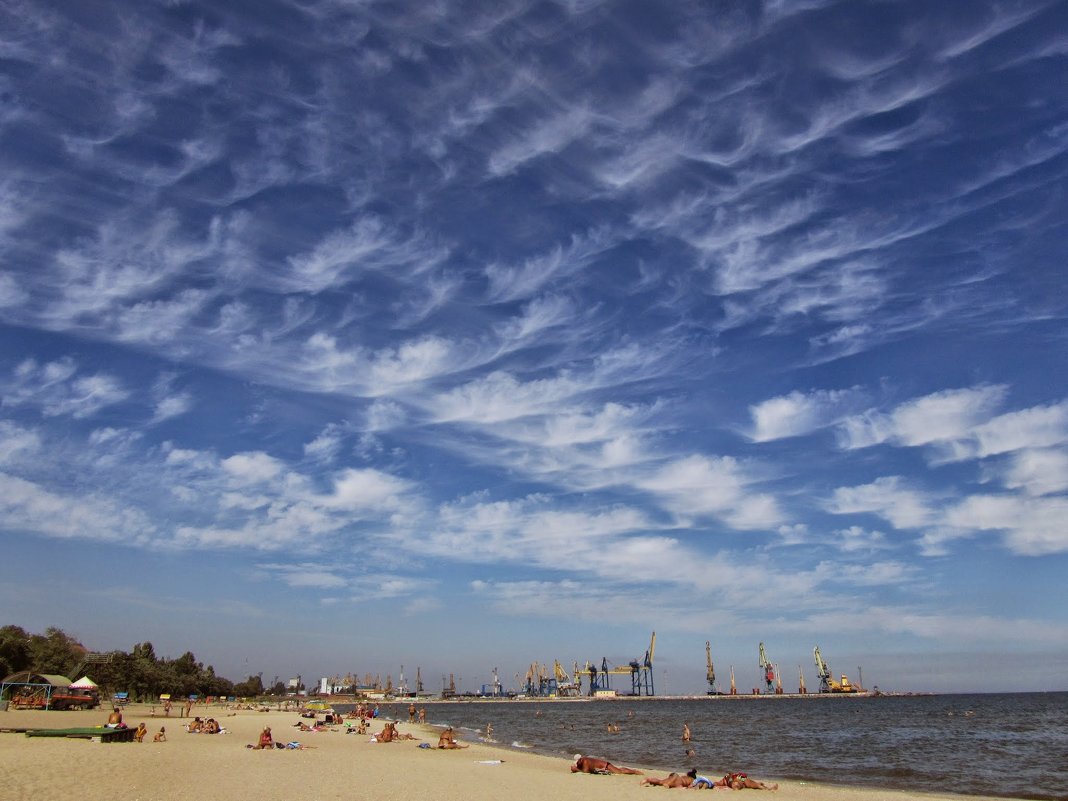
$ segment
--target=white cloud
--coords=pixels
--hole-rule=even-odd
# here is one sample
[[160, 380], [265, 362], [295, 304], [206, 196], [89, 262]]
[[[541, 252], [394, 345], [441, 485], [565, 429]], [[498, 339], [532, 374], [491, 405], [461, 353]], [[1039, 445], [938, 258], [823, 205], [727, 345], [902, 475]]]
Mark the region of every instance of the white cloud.
[[5, 403], [16, 405], [32, 404], [40, 406], [42, 414], [47, 417], [68, 415], [77, 419], [91, 417], [105, 407], [122, 402], [129, 397], [129, 393], [116, 377], [102, 373], [86, 376], [77, 376], [78, 367], [72, 359], [65, 358], [40, 365], [32, 359], [21, 362], [15, 370], [12, 378], [3, 389]]
[[422, 233], [405, 240], [399, 232], [390, 229], [383, 219], [373, 216], [364, 216], [357, 220], [347, 229], [335, 231], [327, 235], [310, 253], [289, 258], [291, 271], [283, 280], [283, 284], [288, 290], [316, 293], [332, 288], [343, 286], [369, 271], [388, 270], [411, 270], [422, 272], [440, 263], [449, 254], [446, 249], [432, 242]]
[[753, 423], [750, 437], [759, 443], [789, 437], [800, 436], [830, 425], [839, 420], [856, 396], [856, 390], [818, 390], [807, 393], [795, 391], [783, 396], [776, 397], [748, 407]]
[[140, 510], [124, 506], [108, 498], [70, 493], [58, 494], [37, 484], [6, 473], [0, 473], [0, 515], [6, 530], [27, 532], [53, 538], [72, 539], [77, 538], [135, 546], [145, 546], [156, 539], [156, 528]]
[[416, 487], [411, 482], [375, 469], [348, 469], [335, 476], [332, 494], [322, 497], [322, 504], [329, 508], [350, 511], [393, 511], [403, 504], [408, 504]]
[[774, 528], [782, 521], [775, 498], [762, 494], [750, 494], [746, 487], [752, 482], [735, 459], [728, 457], [689, 456], [667, 464], [652, 475], [634, 482], [636, 486], [656, 495], [663, 506], [676, 514], [687, 515], [714, 515], [735, 528], [744, 529]]
[[845, 553], [874, 550], [888, 547], [885, 536], [882, 532], [875, 530], [867, 530], [858, 526], [833, 531], [831, 545]]
[[839, 444], [846, 449], [856, 449], [884, 443], [910, 447], [931, 446], [933, 462], [951, 462], [988, 457], [1028, 449], [1043, 449], [1068, 443], [1068, 401], [995, 415], [995, 411], [1002, 403], [1007, 392], [1006, 386], [989, 386], [978, 388], [938, 392], [900, 405], [887, 414], [873, 410], [844, 419], [839, 429]]
[[548, 252], [531, 258], [518, 265], [490, 264], [484, 270], [489, 283], [487, 294], [490, 302], [505, 302], [531, 298], [542, 292], [545, 287], [553, 285], [582, 271], [593, 261], [618, 244], [618, 238], [606, 228], [590, 229], [584, 234], [573, 235], [566, 246], [558, 245]]
[[1068, 402], [1062, 402], [1046, 406], [1038, 406], [998, 416], [976, 427], [972, 433], [977, 447], [977, 455], [982, 457], [1030, 448], [1043, 448], [1068, 443]]
[[918, 571], [913, 567], [902, 562], [890, 561], [863, 565], [835, 563], [825, 563], [820, 566], [835, 580], [859, 586], [874, 586], [897, 585], [914, 580]]
[[1003, 386], [989, 386], [970, 389], [948, 390], [932, 394], [900, 405], [887, 415], [875, 411], [850, 418], [843, 422], [841, 444], [848, 449], [866, 447], [886, 442], [907, 446], [919, 446], [937, 443], [958, 441], [967, 437], [977, 425], [990, 419], [995, 409], [1003, 401], [1007, 388]]
[[883, 477], [869, 484], [851, 487], [841, 487], [835, 490], [831, 499], [826, 506], [827, 510], [836, 514], [872, 513], [884, 518], [900, 529], [918, 528], [932, 522], [935, 516], [930, 498], [921, 492], [907, 488], [900, 477]]
[[236, 454], [220, 461], [220, 467], [228, 475], [235, 485], [242, 486], [268, 482], [274, 479], [284, 471], [285, 465], [281, 461], [262, 452], [249, 452]]
[[585, 108], [578, 107], [562, 111], [523, 128], [524, 133], [491, 154], [488, 160], [488, 169], [491, 174], [498, 177], [512, 173], [531, 160], [550, 153], [557, 153], [586, 134], [594, 120], [593, 114]]
[[10, 307], [12, 308], [20, 306], [26, 303], [29, 297], [28, 293], [21, 287], [15, 277], [9, 273], [5, 272], [0, 272], [0, 308]]
[[1068, 528], [1064, 525], [1068, 515], [1068, 497], [1027, 498], [1003, 495], [971, 496], [945, 512], [946, 525], [962, 531], [1002, 531], [1007, 548], [1017, 554], [1032, 556], [1068, 552]]
[[4, 465], [22, 460], [37, 453], [41, 447], [42, 443], [40, 436], [37, 432], [27, 429], [5, 420], [0, 420], [0, 465]]
[[332, 461], [339, 454], [345, 431], [344, 427], [334, 423], [330, 423], [311, 441], [304, 444], [304, 453], [306, 457], [318, 461]]
[[1068, 449], [1025, 449], [1013, 454], [1009, 463], [1002, 471], [1002, 480], [1005, 486], [1011, 489], [1022, 489], [1027, 495], [1038, 496], [1068, 491]]

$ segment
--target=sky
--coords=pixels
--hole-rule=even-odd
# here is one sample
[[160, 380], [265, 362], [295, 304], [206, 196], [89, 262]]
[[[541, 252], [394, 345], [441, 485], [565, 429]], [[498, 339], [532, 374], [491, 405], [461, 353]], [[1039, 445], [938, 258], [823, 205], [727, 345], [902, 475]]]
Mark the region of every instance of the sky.
[[627, 664], [655, 642], [656, 693], [704, 693], [706, 640], [722, 687], [732, 666], [742, 692], [759, 685], [758, 643], [779, 666], [786, 689], [815, 684], [815, 644], [836, 674], [895, 691], [1068, 690], [1068, 291], [1068, 4], [1035, 0], [955, 4], [823, 0], [710, 2], [268, 0], [67, 2], [3, 0], [0, 4], [0, 620], [38, 632], [54, 624], [101, 652], [149, 640], [162, 657], [191, 652], [231, 680], [376, 674], [475, 691], [497, 669], [506, 688], [533, 662]]

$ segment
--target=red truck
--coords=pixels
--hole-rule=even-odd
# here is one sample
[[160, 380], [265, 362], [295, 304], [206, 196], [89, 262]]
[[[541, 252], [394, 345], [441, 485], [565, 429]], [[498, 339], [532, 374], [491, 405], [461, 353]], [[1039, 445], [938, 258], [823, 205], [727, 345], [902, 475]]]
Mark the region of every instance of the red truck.
[[17, 709], [38, 709], [71, 710], [91, 709], [99, 705], [99, 698], [94, 694], [68, 688], [57, 688], [50, 698], [42, 691], [20, 693], [13, 696], [10, 701], [11, 707]]

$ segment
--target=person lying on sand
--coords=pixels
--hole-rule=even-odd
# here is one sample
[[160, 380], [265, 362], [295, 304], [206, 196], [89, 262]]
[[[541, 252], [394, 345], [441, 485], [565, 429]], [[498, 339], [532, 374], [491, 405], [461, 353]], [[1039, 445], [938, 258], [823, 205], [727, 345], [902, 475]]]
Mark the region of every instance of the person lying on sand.
[[625, 767], [616, 766], [606, 760], [576, 754], [574, 758], [576, 763], [571, 766], [571, 773], [580, 772], [594, 774], [622, 774], [643, 775], [641, 771]]
[[745, 773], [737, 772], [726, 773], [721, 779], [713, 781], [705, 777], [696, 775], [696, 771], [692, 771], [694, 774], [694, 778], [688, 789], [705, 789], [728, 788], [736, 790], [747, 789], [778, 790], [778, 784], [769, 784], [750, 778]]
[[696, 771], [692, 769], [689, 773], [683, 774], [672, 772], [662, 779], [650, 778], [646, 778], [641, 781], [641, 786], [658, 786], [672, 788], [689, 788], [696, 778]]
[[448, 727], [439, 735], [438, 749], [456, 749], [470, 747], [466, 744], [457, 742], [454, 735], [452, 727]]

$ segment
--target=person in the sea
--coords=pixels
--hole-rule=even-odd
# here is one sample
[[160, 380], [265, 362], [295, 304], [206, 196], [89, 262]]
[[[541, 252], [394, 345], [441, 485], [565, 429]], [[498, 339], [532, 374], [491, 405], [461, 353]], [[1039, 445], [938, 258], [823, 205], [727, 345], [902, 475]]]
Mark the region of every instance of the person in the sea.
[[688, 723], [684, 723], [682, 738], [683, 742], [689, 743], [691, 739], [691, 731]]
[[643, 775], [641, 771], [626, 767], [616, 766], [607, 760], [575, 754], [574, 759], [574, 763], [570, 768], [573, 773], [578, 772], [594, 774], [622, 774]]
[[696, 771], [691, 771], [684, 774], [673, 772], [661, 779], [651, 778], [646, 778], [641, 781], [641, 786], [658, 786], [672, 788], [687, 788], [692, 784], [696, 775]]
[[705, 789], [728, 788], [735, 790], [747, 789], [778, 790], [778, 784], [774, 783], [769, 784], [751, 778], [741, 772], [731, 772], [726, 774], [721, 778], [714, 781], [706, 777], [697, 775], [696, 770], [692, 770], [693, 780], [688, 789]]
[[452, 727], [447, 727], [440, 735], [437, 747], [440, 749], [456, 749], [469, 747], [468, 744], [464, 744], [456, 741]]

